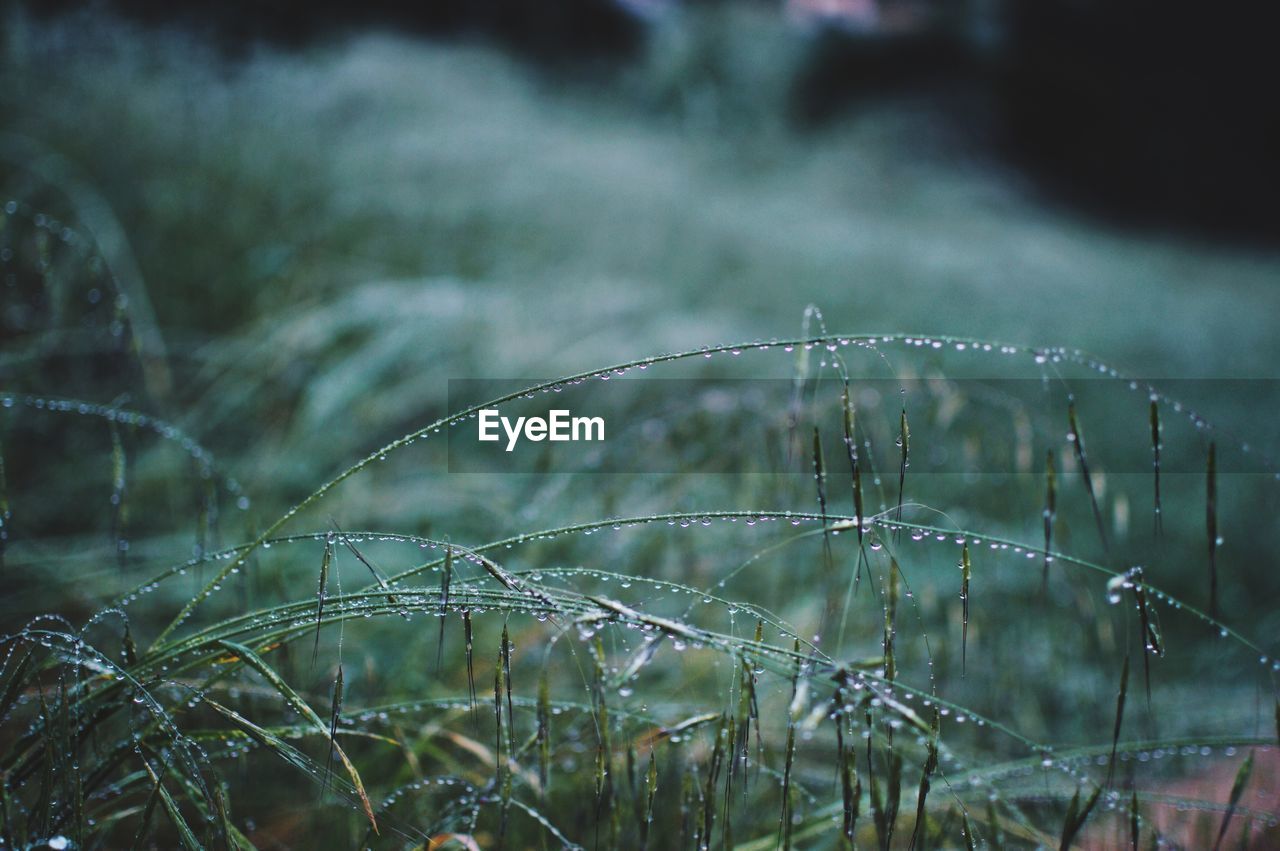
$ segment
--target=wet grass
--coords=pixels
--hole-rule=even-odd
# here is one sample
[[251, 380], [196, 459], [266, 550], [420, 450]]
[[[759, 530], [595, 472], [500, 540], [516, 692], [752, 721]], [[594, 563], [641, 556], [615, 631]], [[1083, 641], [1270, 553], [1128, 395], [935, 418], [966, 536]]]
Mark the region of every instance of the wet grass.
[[[1215, 643], [1217, 654], [1262, 654], [1261, 682], [1275, 676], [1265, 650], [1212, 610], [1150, 583], [1144, 568], [1110, 568], [1110, 545], [1090, 559], [1051, 548], [1050, 528], [1077, 529], [1084, 517], [1060, 518], [1051, 460], [1044, 477], [1043, 546], [956, 525], [914, 522], [913, 516], [946, 518], [921, 494], [905, 501], [906, 417], [898, 411], [899, 475], [876, 513], [840, 515], [830, 503], [819, 429], [814, 425], [811, 508], [731, 509], [603, 518], [463, 547], [431, 536], [323, 529], [282, 535], [285, 525], [341, 483], [437, 431], [471, 421], [475, 409], [455, 413], [385, 445], [303, 499], [248, 543], [206, 553], [159, 572], [77, 627], [61, 617], [39, 617], [4, 638], [5, 839], [21, 846], [60, 835], [79, 845], [173, 841], [193, 847], [247, 847], [264, 839], [228, 802], [245, 800], [238, 767], [272, 756], [319, 787], [294, 802], [313, 812], [292, 831], [355, 829], [343, 800], [367, 823], [362, 843], [408, 846], [437, 838], [501, 847], [546, 843], [599, 847], [685, 844], [697, 848], [868, 844], [885, 847], [1094, 843], [1117, 825], [1169, 842], [1186, 841], [1176, 819], [1157, 824], [1140, 810], [1221, 811], [1218, 842], [1246, 812], [1259, 837], [1273, 835], [1274, 813], [1245, 796], [1255, 751], [1269, 752], [1275, 738], [1250, 732], [1249, 713], [1223, 713], [1235, 735], [1189, 730], [1142, 742], [1122, 737], [1129, 669], [1126, 638], [1094, 660], [1077, 645], [1050, 675], [1088, 681], [1088, 669], [1118, 655], [1123, 665], [1110, 735], [1092, 746], [1038, 739], [1019, 731], [1021, 713], [971, 705], [970, 681], [999, 682], [1004, 664], [991, 649], [1018, 617], [972, 608], [1012, 579], [1000, 562], [1039, 565], [1033, 608], [1049, 619], [1063, 585], [1080, 590], [1070, 617], [1137, 627], [1149, 707], [1176, 716], [1151, 668], [1167, 651], [1156, 608], [1180, 622], [1182, 641]], [[749, 563], [808, 577], [821, 591], [814, 628], [832, 624], [834, 600], [851, 635], [825, 640], [801, 626], [813, 596], [794, 590], [763, 605], [729, 568], [709, 561], [710, 575], [728, 571], [711, 591], [646, 570], [643, 541], [666, 529], [718, 527], [717, 549], [760, 524], [782, 530], [748, 544]], [[715, 355], [789, 359], [807, 350], [837, 377], [817, 386], [851, 436], [849, 352], [918, 348], [913, 337], [823, 337], [705, 348], [631, 361], [536, 385], [532, 394]], [[225, 584], [270, 569], [252, 557], [320, 545], [320, 576], [315, 596], [282, 585], [282, 600], [228, 608]], [[1164, 794], [1169, 772], [1140, 769], [1152, 755], [1230, 754], [1243, 746], [1251, 750], [1226, 798]], [[933, 588], [948, 585], [914, 543], [959, 549], [959, 668], [949, 674], [948, 639], [929, 641], [927, 623], [947, 614]], [[490, 745], [480, 738], [474, 648], [496, 629]], [[351, 708], [346, 644], [365, 658], [360, 690], [402, 699], [389, 732], [386, 710]], [[614, 546], [574, 548], [583, 565], [568, 563], [545, 544], [632, 529], [634, 556], [610, 554]], [[1104, 523], [1100, 491], [1091, 486], [1074, 402], [1066, 442], [1076, 447], [1086, 526]], [[366, 548], [407, 547], [441, 554], [384, 572]], [[368, 642], [410, 640], [418, 647], [379, 674]], [[328, 720], [312, 709], [316, 664], [332, 672]], [[1119, 617], [1092, 607], [1087, 574], [1100, 574]], [[166, 605], [164, 593], [199, 565], [212, 576]], [[862, 620], [878, 608], [879, 644], [869, 660]], [[819, 545], [808, 564], [769, 556], [780, 547], [799, 553], [810, 539]], [[863, 565], [877, 580], [872, 597], [852, 593]], [[543, 660], [537, 677], [516, 661], [541, 645]], [[445, 631], [461, 621], [462, 653], [446, 651]], [[367, 583], [357, 592], [341, 589], [343, 563]], [[431, 652], [410, 637], [435, 617]], [[111, 462], [108, 490], [133, 505]], [[1091, 365], [1088, 355], [1055, 350], [1058, 363]], [[953, 349], [987, 351], [982, 341], [939, 340]], [[141, 621], [155, 634], [143, 648], [131, 637]], [[309, 674], [291, 663], [297, 644], [307, 650]], [[586, 689], [590, 700], [577, 705], [552, 699]], [[464, 690], [448, 694], [455, 668], [465, 670]], [[1017, 358], [1018, 348], [990, 346], [994, 357]], [[739, 615], [755, 623], [753, 637], [738, 632]], [[1065, 574], [1045, 579], [1048, 558]], [[1123, 764], [1124, 788], [1112, 785]], [[903, 564], [918, 578], [906, 585]]]
[[[214, 340], [173, 329], [167, 350], [147, 292], [103, 218], [111, 207], [66, 198], [67, 176], [37, 157], [5, 173], [6, 337], [0, 350], [0, 560], [6, 605], [0, 641], [0, 835], [7, 847], [747, 848], [1271, 847], [1277, 839], [1274, 570], [1280, 487], [1252, 436], [1268, 417], [1219, 392], [1190, 410], [1155, 380], [1128, 377], [1081, 349], [904, 333], [831, 334], [811, 295], [851, 326], [867, 315], [905, 325], [1015, 328], [1026, 304], [975, 285], [1010, 259], [979, 237], [973, 253], [927, 227], [933, 195], [907, 196], [902, 230], [971, 275], [946, 302], [926, 297], [956, 284], [814, 235], [861, 219], [826, 193], [848, 138], [816, 139], [787, 159], [824, 164], [798, 177], [805, 204], [756, 205], [767, 179], [708, 168], [710, 208], [671, 203], [675, 189], [638, 189], [689, 139], [646, 129], [619, 150], [620, 115], [594, 123], [543, 112], [541, 95], [509, 89], [511, 70], [471, 51], [425, 59], [400, 46], [407, 63], [460, 61], [459, 83], [500, 88], [539, 144], [521, 156], [574, 161], [561, 205], [528, 207], [521, 192], [438, 213], [470, 224], [397, 243], [369, 211], [385, 202], [399, 228], [422, 200], [376, 162], [337, 161], [380, 184], [305, 225], [308, 191], [267, 193], [285, 208], [254, 223], [205, 216], [214, 242], [245, 226], [253, 237], [232, 271], [195, 275], [224, 305]], [[1044, 302], [1029, 332], [1064, 334], [1148, 371], [1245, 350], [1264, 368], [1274, 348], [1261, 289], [1248, 316], [1179, 302], [1200, 278], [1132, 296], [1149, 310], [1108, 309], [1099, 329], [1080, 306], [1103, 302], [1091, 283], [1186, 274], [1155, 247], [1121, 245], [1062, 223], [1009, 214], [998, 245], [1033, 244], [1069, 259], [1028, 285]], [[498, 474], [450, 473], [449, 439], [472, 429], [476, 412], [637, 379], [638, 402], [600, 459], [627, 457], [655, 431], [677, 435], [664, 468], [595, 474], [589, 463]], [[610, 267], [677, 286], [740, 279], [742, 304], [706, 301], [734, 335], [664, 290], [611, 303], [568, 289], [535, 308], [499, 284], [535, 267], [554, 277]], [[211, 136], [189, 149], [250, 212], [248, 171], [259, 188], [320, 155], [264, 143], [261, 162], [244, 161]], [[412, 102], [464, 138], [446, 144], [465, 181], [505, 161], [446, 92]], [[449, 376], [504, 373], [558, 375], [473, 406], [450, 406], [439, 387]], [[167, 220], [131, 215], [145, 270], [165, 269], [157, 244], [205, 245], [184, 213], [163, 206]], [[618, 248], [595, 227], [622, 209], [678, 236]], [[576, 152], [607, 143], [623, 161], [601, 167], [623, 200], [595, 203]], [[33, 82], [6, 105], [40, 137], [72, 136], [56, 113], [33, 113]], [[1270, 267], [1205, 256], [1197, 262], [1245, 293]], [[210, 110], [254, 114], [259, 95], [237, 79], [216, 84]], [[154, 288], [166, 316], [191, 316], [197, 290]], [[354, 50], [346, 81], [384, 73], [382, 54]], [[78, 120], [88, 128], [148, 120], [85, 106]], [[677, 263], [685, 229], [724, 255], [704, 269], [701, 249]], [[1096, 408], [1084, 390], [1098, 381], [1126, 393]], [[1001, 379], [1029, 379], [1039, 390], [1028, 399], [1009, 398]], [[834, 287], [831, 269], [853, 269], [873, 286]], [[429, 280], [347, 285], [425, 270]], [[705, 473], [706, 458], [736, 460], [731, 473]], [[1140, 651], [1144, 699], [1128, 695]], [[49, 97], [79, 103], [60, 77]], [[772, 209], [727, 221], [723, 209]], [[163, 103], [168, 84], [140, 75]], [[883, 398], [871, 381], [902, 383]]]

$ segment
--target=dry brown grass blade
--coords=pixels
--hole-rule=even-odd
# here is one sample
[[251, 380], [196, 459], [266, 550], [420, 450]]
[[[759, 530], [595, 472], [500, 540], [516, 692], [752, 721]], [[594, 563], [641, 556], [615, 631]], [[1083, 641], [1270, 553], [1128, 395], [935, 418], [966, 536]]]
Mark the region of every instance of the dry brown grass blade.
[[455, 842], [470, 851], [480, 851], [480, 846], [472, 835], [455, 833], [442, 833], [428, 838], [425, 844], [426, 851], [436, 851], [443, 848], [450, 842]]

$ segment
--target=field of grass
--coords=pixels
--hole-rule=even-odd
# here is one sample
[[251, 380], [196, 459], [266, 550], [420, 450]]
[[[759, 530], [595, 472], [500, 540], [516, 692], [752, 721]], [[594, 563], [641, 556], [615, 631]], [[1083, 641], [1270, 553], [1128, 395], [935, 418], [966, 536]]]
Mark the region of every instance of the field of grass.
[[[1277, 571], [1280, 257], [1177, 235], [1118, 231], [1057, 206], [995, 157], [937, 94], [868, 102], [820, 128], [798, 129], [783, 116], [804, 41], [742, 13], [657, 33], [640, 62], [573, 77], [530, 67], [485, 46], [428, 43], [374, 34], [227, 59], [181, 33], [144, 32], [101, 18], [5, 22], [0, 68], [0, 589], [0, 788], [3, 847], [412, 848], [1271, 847], [1280, 841]], [[599, 448], [523, 448], [496, 465], [472, 443], [474, 402], [506, 411], [543, 413], [552, 397], [606, 413], [612, 431]], [[490, 379], [497, 390], [473, 399], [456, 379]]]

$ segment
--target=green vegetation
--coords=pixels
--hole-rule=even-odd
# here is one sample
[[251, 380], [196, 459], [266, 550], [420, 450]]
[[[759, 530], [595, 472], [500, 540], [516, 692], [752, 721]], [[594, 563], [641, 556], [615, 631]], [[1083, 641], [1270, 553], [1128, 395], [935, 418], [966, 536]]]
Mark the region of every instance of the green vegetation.
[[[1277, 361], [1275, 259], [1106, 232], [1037, 206], [987, 168], [954, 166], [917, 131], [945, 129], [898, 103], [808, 136], [735, 99], [786, 72], [734, 47], [748, 70], [699, 77], [667, 39], [611, 99], [583, 85], [563, 93], [487, 51], [372, 39], [229, 65], [171, 36], [14, 22], [3, 57], [0, 255], [0, 517], [0, 799], [4, 847], [510, 847], [662, 848], [1267, 847], [1276, 844], [1277, 629], [1275, 424], [1267, 384], [1164, 378], [1266, 377]], [[616, 387], [607, 440], [589, 453], [536, 455], [528, 471], [461, 473], [480, 407], [514, 410], [561, 392], [597, 400]], [[486, 402], [451, 406], [449, 378], [537, 376]], [[873, 325], [928, 333], [845, 333]]]

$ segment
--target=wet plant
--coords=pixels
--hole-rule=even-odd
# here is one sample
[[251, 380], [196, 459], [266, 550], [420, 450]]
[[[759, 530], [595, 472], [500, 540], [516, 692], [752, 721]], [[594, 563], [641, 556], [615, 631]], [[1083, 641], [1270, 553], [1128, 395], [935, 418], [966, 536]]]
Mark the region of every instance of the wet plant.
[[[240, 484], [243, 459], [205, 447], [175, 403], [165, 417], [73, 394], [99, 387], [36, 387], [44, 372], [8, 373], [0, 398], [6, 466], [0, 469], [4, 580], [14, 599], [0, 641], [0, 801], [6, 847], [490, 847], [785, 848], [1094, 847], [1108, 843], [1266, 847], [1278, 840], [1274, 786], [1277, 654], [1245, 565], [1272, 556], [1275, 529], [1232, 508], [1274, 505], [1277, 476], [1223, 472], [1261, 454], [1162, 390], [1078, 350], [905, 334], [832, 334], [814, 310], [801, 337], [704, 346], [632, 359], [528, 385], [412, 423], [356, 460], [322, 459], [340, 471], [302, 487]], [[536, 459], [537, 469], [455, 478], [478, 413], [630, 384], [638, 394], [593, 456]], [[70, 299], [80, 284], [73, 256], [50, 275], [23, 278], [30, 299]], [[86, 572], [79, 594], [33, 593], [30, 578], [50, 575], [63, 557]], [[984, 380], [948, 381], [948, 370], [975, 364], [1033, 387], [1027, 399]], [[30, 461], [78, 446], [88, 474], [43, 475]], [[606, 467], [641, 451], [654, 432], [677, 469]], [[1132, 641], [1142, 653], [1145, 716], [1127, 702]], [[1153, 499], [1156, 535], [1132, 533], [1127, 510]], [[117, 322], [123, 351], [141, 351], [127, 305]], [[848, 463], [827, 464], [822, 432], [841, 435]], [[1088, 385], [1120, 388], [1119, 401], [1084, 405]], [[418, 500], [415, 523], [382, 522]], [[648, 428], [627, 428], [625, 412], [647, 412]], [[728, 458], [737, 464], [706, 475], [695, 466]], [[758, 388], [715, 381], [770, 376]], [[791, 452], [798, 435], [811, 435], [811, 453]], [[492, 676], [492, 701], [476, 692]]]

